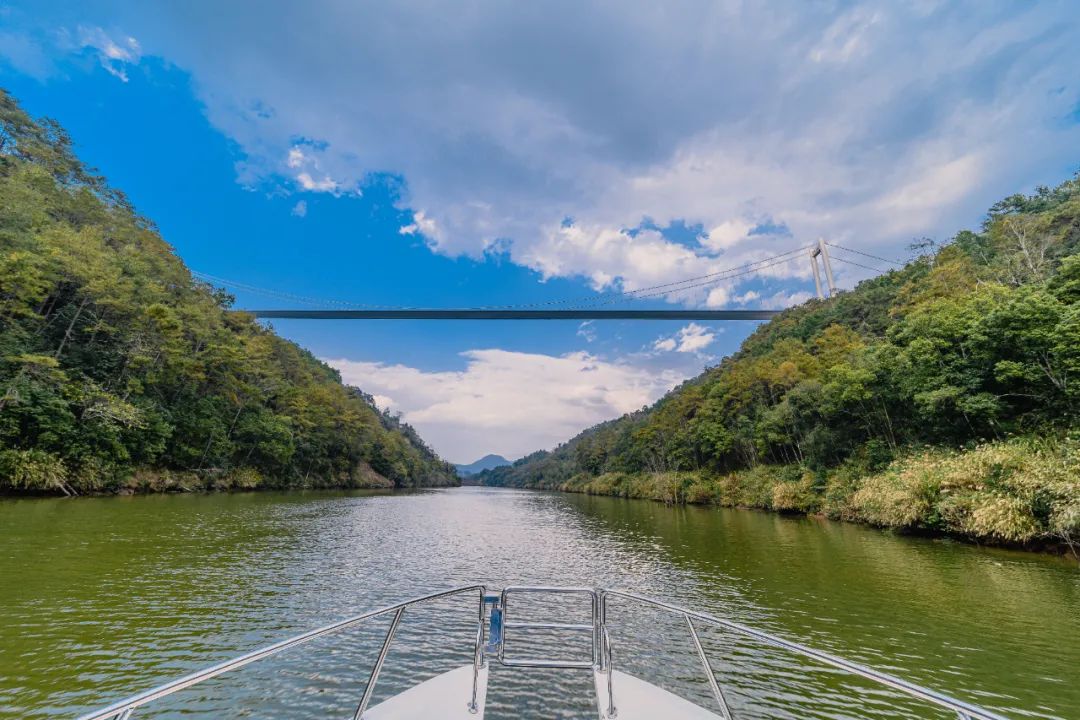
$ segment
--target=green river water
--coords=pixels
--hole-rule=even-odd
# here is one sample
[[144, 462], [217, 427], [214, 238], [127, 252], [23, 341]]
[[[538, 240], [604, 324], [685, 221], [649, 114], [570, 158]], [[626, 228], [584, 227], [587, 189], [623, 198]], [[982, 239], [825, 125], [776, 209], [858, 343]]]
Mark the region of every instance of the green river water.
[[[976, 547], [941, 540], [901, 537], [857, 526], [738, 510], [671, 508], [650, 502], [500, 489], [464, 488], [407, 493], [268, 493], [0, 501], [0, 718], [70, 717], [176, 676], [327, 622], [428, 592], [462, 584], [549, 584], [624, 587], [769, 630], [995, 709], [1010, 717], [1080, 718], [1080, 571], [1075, 560]], [[154, 717], [350, 718], [387, 623], [381, 621], [291, 650], [137, 711], [133, 719]], [[703, 629], [703, 640], [737, 718], [946, 717], [884, 691], [724, 633]], [[465, 596], [406, 614], [376, 692], [376, 701], [416, 680], [470, 661], [475, 600]], [[707, 706], [711, 699], [682, 621], [627, 608], [613, 632], [615, 664]], [[517, 671], [493, 667], [487, 717], [596, 717], [586, 671]]]

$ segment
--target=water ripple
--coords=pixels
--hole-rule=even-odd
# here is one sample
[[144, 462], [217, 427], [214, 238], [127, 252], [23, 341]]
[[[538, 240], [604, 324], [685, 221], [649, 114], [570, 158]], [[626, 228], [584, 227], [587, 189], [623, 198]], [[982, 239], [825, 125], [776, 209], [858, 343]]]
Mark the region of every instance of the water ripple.
[[[0, 501], [0, 717], [39, 718], [73, 715], [159, 682], [336, 619], [445, 587], [469, 583], [586, 585], [627, 588], [768, 629], [1022, 718], [1080, 717], [1080, 572], [1069, 561], [885, 534], [847, 525], [740, 511], [670, 508], [652, 503], [506, 490], [465, 488], [402, 494], [310, 493]], [[319, 640], [172, 696], [138, 717], [343, 717], [354, 710], [390, 618]], [[942, 717], [926, 707], [900, 700], [892, 692], [718, 629], [701, 626], [698, 632], [738, 718], [841, 718]], [[612, 637], [618, 666], [710, 708], [713, 701], [682, 621], [627, 604], [613, 609]], [[471, 595], [407, 612], [376, 691], [376, 700], [470, 660], [476, 601]], [[584, 671], [517, 671], [494, 666], [489, 691], [489, 717], [595, 717], [590, 676]], [[514, 653], [589, 654], [587, 641], [570, 648], [546, 632], [513, 635]], [[553, 619], [550, 609], [521, 600], [512, 609], [518, 618]]]

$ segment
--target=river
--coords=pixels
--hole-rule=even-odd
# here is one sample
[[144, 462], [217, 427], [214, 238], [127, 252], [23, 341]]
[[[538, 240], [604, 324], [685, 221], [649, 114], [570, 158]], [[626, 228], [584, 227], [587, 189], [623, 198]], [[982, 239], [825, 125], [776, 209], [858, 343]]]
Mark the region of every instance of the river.
[[[464, 488], [393, 494], [314, 492], [0, 500], [0, 717], [36, 718], [70, 716], [219, 660], [339, 618], [434, 590], [468, 583], [594, 585], [629, 588], [767, 629], [1015, 716], [1080, 718], [1080, 573], [1074, 560], [893, 535], [858, 526], [739, 510], [669, 507], [643, 501], [499, 489]], [[385, 623], [286, 652], [137, 712], [134, 720], [208, 710], [206, 717], [348, 717], [356, 705]], [[890, 695], [725, 634], [702, 630], [705, 644], [737, 718], [890, 717]], [[406, 614], [375, 700], [419, 677], [469, 661], [471, 597]], [[644, 674], [707, 706], [710, 700], [684, 627], [671, 620], [631, 612], [613, 638], [617, 667]], [[509, 719], [525, 708], [539, 717], [594, 717], [589, 674], [582, 671], [511, 671], [497, 666], [492, 670], [488, 717]], [[901, 716], [942, 717], [904, 704]]]

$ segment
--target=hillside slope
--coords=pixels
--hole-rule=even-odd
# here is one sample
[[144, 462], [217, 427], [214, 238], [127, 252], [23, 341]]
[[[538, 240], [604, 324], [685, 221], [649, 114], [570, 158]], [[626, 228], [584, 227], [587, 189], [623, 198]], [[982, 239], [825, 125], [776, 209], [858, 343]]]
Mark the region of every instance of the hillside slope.
[[474, 478], [484, 484], [547, 488], [814, 513], [896, 527], [946, 532], [999, 543], [1073, 539], [1080, 532], [1080, 286], [1080, 176], [1055, 188], [1010, 197], [993, 207], [979, 232], [961, 232], [943, 248], [928, 247], [919, 259], [824, 301], [814, 300], [787, 311], [756, 330], [738, 352], [640, 412], [591, 428], [550, 452], [542, 451]]
[[52, 121], [33, 122], [6, 92], [0, 91], [0, 491], [59, 492], [313, 486], [340, 487], [457, 484], [455, 471], [424, 445], [413, 429], [378, 411], [370, 397], [341, 383], [340, 375], [304, 350], [256, 324], [250, 316], [228, 311], [230, 296], [195, 280], [148, 220], [137, 215], [122, 194], [79, 162], [64, 131]]

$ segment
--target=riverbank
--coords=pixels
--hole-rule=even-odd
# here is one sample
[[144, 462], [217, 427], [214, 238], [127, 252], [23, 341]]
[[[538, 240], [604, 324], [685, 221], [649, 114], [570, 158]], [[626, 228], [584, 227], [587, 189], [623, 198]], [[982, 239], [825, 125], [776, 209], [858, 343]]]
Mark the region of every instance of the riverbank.
[[607, 473], [596, 476], [577, 475], [555, 487], [561, 491], [654, 500], [671, 504], [692, 504], [747, 508], [827, 517], [905, 532], [947, 535], [975, 543], [1080, 554], [1080, 435], [1052, 439], [1019, 438], [957, 451], [934, 448], [912, 451], [873, 472], [857, 459], [832, 470], [813, 471], [798, 465], [764, 465], [718, 477], [693, 472]]
[[[127, 475], [93, 483], [72, 483], [61, 466], [58, 470], [47, 459], [37, 458], [41, 453], [32, 450], [0, 452], [0, 496], [97, 496], [174, 493], [233, 492], [265, 490], [339, 489], [380, 489], [391, 490], [401, 487], [454, 487], [460, 485], [460, 479], [448, 472], [437, 472], [414, 478], [406, 485], [398, 485], [365, 463], [360, 463], [349, 472], [333, 477], [311, 475], [287, 481], [267, 477], [254, 468], [240, 468], [227, 470], [213, 469], [190, 471], [156, 468], [141, 468]], [[13, 455], [19, 462], [8, 462]]]

